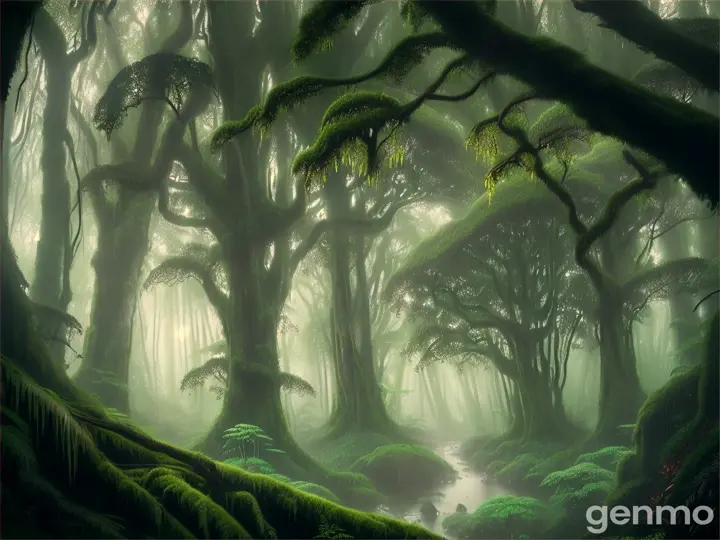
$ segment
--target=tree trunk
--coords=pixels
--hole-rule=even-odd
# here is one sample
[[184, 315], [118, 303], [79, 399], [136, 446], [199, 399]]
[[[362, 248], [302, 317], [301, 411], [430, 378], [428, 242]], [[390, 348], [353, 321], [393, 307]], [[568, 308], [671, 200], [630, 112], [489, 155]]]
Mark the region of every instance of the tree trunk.
[[130, 414], [129, 378], [130, 360], [134, 317], [136, 312], [141, 270], [149, 248], [149, 229], [156, 198], [152, 195], [123, 193], [120, 198], [129, 204], [113, 229], [99, 228], [97, 251], [93, 259], [93, 266], [96, 276], [90, 324], [86, 332], [84, 348], [84, 360], [76, 376], [77, 383], [90, 392], [96, 394], [104, 405], [126, 414]]
[[627, 431], [618, 427], [634, 423], [645, 396], [641, 387], [636, 367], [633, 345], [627, 338], [627, 331], [623, 318], [621, 299], [610, 290], [599, 291], [599, 310], [601, 373], [598, 423], [590, 440], [602, 445], [627, 444]]
[[[67, 129], [73, 65], [66, 54], [67, 45], [61, 29], [44, 9], [39, 9], [35, 18], [36, 31], [33, 36], [45, 61], [46, 102], [43, 114], [43, 142], [41, 158], [42, 182], [42, 211], [39, 238], [37, 245], [34, 277], [30, 290], [30, 297], [36, 302], [66, 313], [71, 299], [69, 275], [72, 260], [70, 230], [70, 185], [67, 175], [67, 156], [66, 143], [70, 135]], [[42, 320], [41, 324], [48, 340], [52, 358], [62, 367], [65, 363], [66, 326], [58, 320]]]
[[[376, 377], [371, 340], [370, 321], [364, 251], [361, 245], [351, 245], [346, 229], [332, 232], [331, 240], [330, 265], [332, 299], [331, 318], [334, 340], [333, 355], [336, 379], [335, 388], [337, 395], [328, 424], [328, 437], [334, 437], [353, 432], [397, 433], [396, 427], [389, 417], [385, 408], [381, 389]], [[343, 176], [335, 176], [326, 183], [329, 219], [345, 218], [350, 215], [350, 196]], [[350, 259], [354, 249], [359, 251], [356, 263], [357, 282], [354, 296], [351, 283]]]

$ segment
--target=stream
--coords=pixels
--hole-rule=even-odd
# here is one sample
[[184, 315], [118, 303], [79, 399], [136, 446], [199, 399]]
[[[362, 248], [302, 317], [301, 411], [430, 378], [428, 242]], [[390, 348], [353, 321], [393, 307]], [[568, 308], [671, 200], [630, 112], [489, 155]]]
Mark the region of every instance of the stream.
[[391, 504], [378, 508], [379, 513], [399, 518], [412, 523], [419, 523], [428, 529], [447, 538], [451, 538], [442, 530], [442, 522], [445, 517], [455, 513], [458, 504], [463, 504], [470, 514], [483, 502], [493, 497], [510, 493], [506, 488], [487, 479], [483, 473], [471, 470], [468, 466], [459, 456], [460, 443], [452, 443], [434, 449], [434, 452], [450, 464], [459, 473], [456, 482], [441, 486], [437, 492], [425, 498], [431, 500], [439, 512], [437, 519], [432, 523], [423, 519], [420, 512], [422, 501], [406, 504]]

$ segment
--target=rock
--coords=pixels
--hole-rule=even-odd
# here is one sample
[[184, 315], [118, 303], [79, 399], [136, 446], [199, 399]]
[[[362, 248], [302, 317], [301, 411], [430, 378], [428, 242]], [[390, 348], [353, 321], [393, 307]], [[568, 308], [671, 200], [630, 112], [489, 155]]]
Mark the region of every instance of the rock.
[[462, 504], [458, 504], [456, 508], [456, 513], [460, 513], [465, 514], [467, 513], [467, 508], [466, 506]]
[[435, 521], [439, 514], [439, 512], [433, 503], [429, 501], [424, 501], [420, 508], [420, 512], [423, 518], [428, 521]]

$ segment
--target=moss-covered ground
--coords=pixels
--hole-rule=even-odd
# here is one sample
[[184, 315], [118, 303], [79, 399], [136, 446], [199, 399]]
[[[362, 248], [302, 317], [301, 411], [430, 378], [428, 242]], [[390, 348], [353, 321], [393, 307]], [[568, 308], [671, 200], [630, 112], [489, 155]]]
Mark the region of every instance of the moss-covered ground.
[[[354, 511], [260, 474], [254, 474], [154, 440], [130, 424], [112, 419], [88, 399], [85, 403], [67, 403], [51, 391], [41, 388], [25, 373], [3, 358], [2, 397], [3, 503], [2, 524], [4, 537], [88, 538], [313, 538], [330, 530], [358, 538], [431, 538], [432, 534], [417, 526], [382, 516]], [[334, 476], [364, 486], [363, 476], [338, 474]]]
[[[674, 375], [665, 386], [649, 396], [640, 411], [636, 424], [622, 427], [628, 431], [628, 446], [590, 446], [587, 442], [563, 449], [544, 443], [535, 443], [514, 437], [476, 438], [466, 442], [462, 449], [464, 456], [472, 465], [526, 497], [510, 496], [497, 497], [485, 502], [471, 513], [450, 515], [443, 523], [444, 529], [457, 538], [518, 538], [521, 534], [534, 538], [583, 538], [589, 536], [584, 510], [593, 505], [618, 506], [710, 506], [718, 516], [718, 483], [720, 460], [718, 422], [718, 361], [720, 320], [715, 316], [701, 363], [693, 369]], [[706, 526], [687, 526], [682, 523], [611, 525], [598, 538], [720, 538], [719, 519]]]

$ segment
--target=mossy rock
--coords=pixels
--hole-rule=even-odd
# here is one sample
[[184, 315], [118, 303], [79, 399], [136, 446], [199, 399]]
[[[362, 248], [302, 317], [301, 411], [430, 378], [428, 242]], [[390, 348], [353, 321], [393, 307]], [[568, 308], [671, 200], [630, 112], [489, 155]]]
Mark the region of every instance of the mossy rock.
[[318, 441], [311, 444], [308, 448], [314, 458], [324, 465], [334, 469], [349, 469], [358, 459], [371, 453], [376, 449], [382, 446], [390, 445], [397, 442], [391, 439], [386, 435], [370, 432], [365, 432], [346, 435], [336, 439]]
[[441, 458], [426, 448], [414, 445], [386, 445], [378, 448], [371, 453], [357, 460], [350, 469], [364, 474], [370, 479], [380, 492], [390, 495], [402, 496], [407, 495], [415, 495], [433, 490], [440, 484], [452, 481], [458, 476], [455, 470]]
[[521, 535], [530, 532], [541, 534], [550, 525], [558, 513], [555, 509], [534, 498], [506, 495], [492, 498], [480, 505], [474, 512], [467, 514], [457, 513], [447, 517], [442, 524], [445, 531], [456, 538], [493, 539], [517, 538]]

